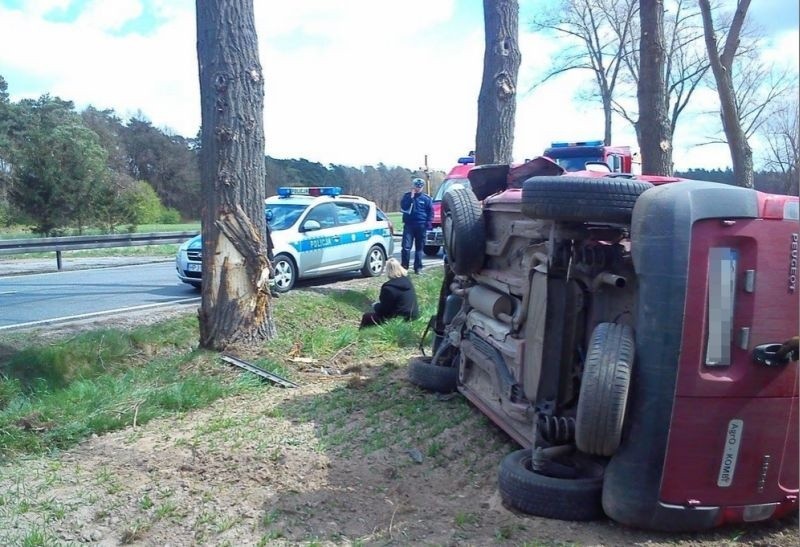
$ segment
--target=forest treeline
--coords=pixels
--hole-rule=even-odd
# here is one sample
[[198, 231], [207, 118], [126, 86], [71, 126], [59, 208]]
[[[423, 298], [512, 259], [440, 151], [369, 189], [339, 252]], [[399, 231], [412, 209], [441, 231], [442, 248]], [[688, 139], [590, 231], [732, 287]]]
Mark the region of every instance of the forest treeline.
[[[199, 171], [200, 139], [180, 136], [156, 127], [141, 114], [124, 121], [112, 110], [100, 110], [90, 106], [79, 112], [72, 102], [48, 95], [14, 102], [9, 100], [6, 81], [0, 75], [0, 225], [30, 225], [32, 232], [47, 235], [81, 233], [91, 226], [105, 230], [128, 229], [139, 224], [170, 223], [198, 219], [203, 202]], [[401, 167], [384, 165], [356, 167], [335, 164], [325, 165], [303, 159], [278, 159], [265, 156], [266, 173], [264, 182], [267, 195], [274, 195], [278, 186], [341, 186], [344, 193], [360, 195], [377, 202], [385, 211], [396, 211], [403, 192], [407, 191], [412, 177], [420, 173]], [[441, 181], [442, 173], [431, 173], [433, 184]]]
[[[124, 121], [112, 110], [99, 110], [90, 106], [79, 112], [72, 102], [48, 95], [10, 102], [5, 80], [0, 75], [0, 225], [30, 225], [32, 232], [47, 235], [80, 233], [91, 226], [108, 231], [131, 228], [139, 224], [172, 223], [199, 218], [203, 201], [199, 172], [200, 139], [180, 136], [156, 127], [141, 114]], [[401, 195], [408, 189], [410, 179], [423, 173], [402, 167], [384, 165], [356, 167], [332, 164], [327, 165], [302, 159], [277, 159], [266, 155], [265, 160], [265, 194], [274, 195], [278, 186], [340, 186], [344, 193], [359, 195], [375, 201], [385, 211], [398, 211]], [[677, 176], [734, 184], [733, 173], [729, 170], [692, 169]], [[777, 173], [756, 173], [756, 189], [778, 193], [783, 192], [783, 184]], [[432, 172], [430, 176], [433, 190], [442, 181], [444, 172]]]

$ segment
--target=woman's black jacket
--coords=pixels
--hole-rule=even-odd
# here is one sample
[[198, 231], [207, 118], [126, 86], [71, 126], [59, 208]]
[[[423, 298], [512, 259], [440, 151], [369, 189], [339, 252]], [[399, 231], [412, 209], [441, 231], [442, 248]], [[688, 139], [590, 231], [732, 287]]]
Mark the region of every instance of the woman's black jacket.
[[414, 287], [407, 275], [406, 276], [390, 279], [382, 285], [380, 292], [379, 301], [375, 306], [375, 312], [379, 315], [381, 319], [387, 319], [398, 316], [408, 319], [416, 319], [419, 315], [417, 300]]

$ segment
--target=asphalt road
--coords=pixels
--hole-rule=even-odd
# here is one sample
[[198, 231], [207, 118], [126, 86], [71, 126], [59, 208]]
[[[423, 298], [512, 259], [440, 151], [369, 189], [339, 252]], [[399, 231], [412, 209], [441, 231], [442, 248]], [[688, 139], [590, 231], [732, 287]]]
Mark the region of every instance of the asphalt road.
[[49, 322], [84, 318], [194, 300], [199, 301], [199, 293], [193, 288], [178, 281], [175, 274], [173, 261], [156, 263], [5, 277], [0, 277], [0, 330]]
[[[61, 271], [20, 275], [0, 276], [0, 331], [49, 323], [75, 320], [129, 312], [160, 306], [186, 304], [200, 301], [199, 292], [191, 286], [182, 283], [177, 279], [173, 260], [159, 262], [87, 269], [72, 269]], [[298, 287], [322, 283], [329, 284], [359, 276], [358, 271], [323, 278], [299, 281]], [[425, 257], [424, 263], [427, 268], [440, 264], [442, 259], [441, 255], [433, 258]], [[399, 250], [395, 255], [399, 260]]]

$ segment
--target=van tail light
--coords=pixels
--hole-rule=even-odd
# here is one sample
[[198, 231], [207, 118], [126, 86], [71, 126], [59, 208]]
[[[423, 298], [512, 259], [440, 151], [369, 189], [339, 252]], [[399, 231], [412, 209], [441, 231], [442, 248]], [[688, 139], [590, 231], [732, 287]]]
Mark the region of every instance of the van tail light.
[[705, 364], [710, 367], [722, 367], [731, 365], [731, 352], [733, 333], [733, 320], [736, 283], [737, 251], [731, 248], [723, 247], [714, 247], [709, 250], [708, 277], [708, 329]]
[[393, 236], [395, 235], [394, 226], [392, 222], [387, 218], [387, 220], [390, 232], [390, 235]]
[[764, 504], [756, 504], [752, 505], [727, 507], [723, 509], [722, 523], [747, 522], [755, 522], [769, 519], [774, 515], [780, 504], [778, 503], [768, 503]]

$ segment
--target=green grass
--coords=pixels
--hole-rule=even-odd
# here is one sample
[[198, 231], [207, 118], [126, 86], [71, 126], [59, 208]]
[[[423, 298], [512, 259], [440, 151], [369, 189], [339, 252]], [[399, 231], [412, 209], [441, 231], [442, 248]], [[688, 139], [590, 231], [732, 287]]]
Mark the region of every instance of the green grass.
[[386, 213], [389, 219], [393, 224], [395, 229], [395, 233], [402, 233], [403, 224], [402, 217], [402, 213], [398, 212], [394, 212], [392, 213]]
[[[187, 316], [134, 330], [98, 329], [55, 341], [38, 341], [23, 334], [6, 334], [0, 341], [0, 464], [23, 454], [37, 454], [68, 448], [92, 435], [143, 424], [152, 419], [207, 406], [218, 399], [258, 389], [271, 389], [255, 376], [222, 364], [218, 354], [197, 349], [199, 335], [196, 315]], [[382, 279], [375, 279], [368, 287], [358, 291], [331, 289], [286, 294], [273, 302], [278, 335], [248, 360], [290, 380], [295, 374], [287, 355], [313, 358], [316, 367], [342, 372], [344, 368], [371, 365], [377, 372], [362, 389], [344, 386], [297, 406], [288, 403], [272, 410], [275, 415], [314, 421], [322, 434], [320, 442], [328, 446], [340, 445], [355, 437], [345, 426], [348, 411], [370, 407], [371, 427], [362, 436], [364, 450], [371, 451], [402, 440], [403, 432], [388, 430], [380, 425], [381, 412], [413, 418], [412, 437], [431, 458], [439, 457], [441, 450], [426, 440], [465, 417], [467, 404], [452, 405], [453, 415], [436, 416], [434, 399], [418, 394], [408, 397], [392, 379], [391, 372], [406, 363], [396, 355], [414, 353], [429, 317], [435, 312], [442, 272], [432, 271], [423, 276], [413, 277], [421, 307], [421, 318], [410, 323], [397, 319], [376, 327], [358, 330], [359, 318], [377, 296]], [[230, 424], [214, 419], [204, 426], [207, 431], [225, 431]], [[120, 487], [111, 477], [104, 485], [109, 492]], [[143, 505], [159, 504], [153, 500], [140, 500]]]
[[[217, 399], [258, 385], [252, 379], [211, 373], [202, 367], [213, 357], [194, 348], [198, 337], [195, 317], [186, 317], [163, 324], [127, 332], [111, 329], [88, 332], [53, 344], [23, 348], [0, 360], [0, 461], [21, 453], [37, 453], [68, 447], [93, 434], [98, 434], [145, 422], [159, 416], [205, 406]], [[141, 355], [155, 355], [144, 360]]]

